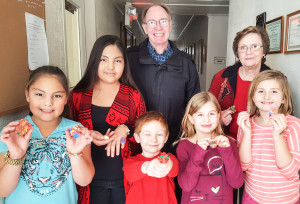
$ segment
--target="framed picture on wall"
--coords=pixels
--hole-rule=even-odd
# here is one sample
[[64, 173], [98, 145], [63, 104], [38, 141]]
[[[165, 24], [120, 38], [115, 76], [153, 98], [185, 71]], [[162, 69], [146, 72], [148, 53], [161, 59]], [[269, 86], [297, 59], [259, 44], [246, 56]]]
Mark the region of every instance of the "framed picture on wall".
[[284, 53], [287, 54], [296, 53], [300, 53], [300, 10], [296, 11], [287, 15], [286, 24], [285, 49]]
[[284, 17], [283, 16], [276, 18], [265, 23], [265, 29], [268, 34], [270, 41], [270, 50], [269, 54], [280, 53], [282, 53], [283, 49], [282, 50], [283, 44], [283, 37]]
[[266, 12], [264, 12], [256, 16], [256, 26], [264, 27], [265, 26], [266, 18]]

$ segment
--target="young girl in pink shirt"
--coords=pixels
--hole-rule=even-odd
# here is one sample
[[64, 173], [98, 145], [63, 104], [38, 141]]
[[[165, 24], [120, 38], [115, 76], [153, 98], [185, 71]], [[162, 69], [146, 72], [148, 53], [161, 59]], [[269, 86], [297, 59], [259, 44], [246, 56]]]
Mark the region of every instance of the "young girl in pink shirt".
[[286, 76], [281, 72], [274, 70], [264, 71], [257, 75], [250, 85], [248, 95], [248, 112], [244, 111], [239, 114], [237, 122], [239, 126], [238, 135], [238, 139], [239, 151], [242, 167], [246, 173], [245, 184], [245, 190], [242, 201], [243, 204], [254, 203], [281, 203], [299, 203], [299, 177], [298, 173], [300, 165], [300, 119], [290, 115], [292, 112], [292, 106], [289, 86]]
[[182, 189], [182, 195], [181, 204], [185, 204], [189, 203], [194, 204], [200, 203], [219, 204], [233, 204], [233, 188], [238, 188], [242, 186], [244, 180], [244, 176], [241, 167], [235, 140], [233, 138], [225, 136], [221, 127], [220, 118], [221, 108], [215, 96], [209, 92], [202, 92], [193, 96], [187, 105], [185, 114], [182, 123], [182, 128], [183, 132], [177, 148], [177, 157], [179, 161], [179, 167], [178, 180], [179, 184]]

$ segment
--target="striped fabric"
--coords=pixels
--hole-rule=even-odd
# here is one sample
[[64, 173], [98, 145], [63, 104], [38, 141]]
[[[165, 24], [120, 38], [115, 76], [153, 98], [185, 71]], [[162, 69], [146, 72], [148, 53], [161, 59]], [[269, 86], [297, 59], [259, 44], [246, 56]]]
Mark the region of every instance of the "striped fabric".
[[[245, 181], [245, 189], [251, 198], [259, 203], [282, 204], [286, 204], [297, 203], [299, 199], [299, 189], [300, 185], [298, 172], [300, 168], [300, 120], [290, 115], [286, 117], [287, 123], [287, 127], [284, 132], [284, 136], [287, 142], [289, 150], [293, 157], [293, 158], [290, 164], [284, 168], [280, 169], [276, 166], [275, 155], [272, 133], [273, 126], [261, 126], [254, 122], [255, 116], [251, 118], [252, 136], [251, 140], [252, 154], [252, 161], [249, 163], [242, 163], [242, 169], [246, 172]], [[237, 137], [238, 141], [238, 146], [240, 145], [243, 135], [242, 130], [239, 128]]]

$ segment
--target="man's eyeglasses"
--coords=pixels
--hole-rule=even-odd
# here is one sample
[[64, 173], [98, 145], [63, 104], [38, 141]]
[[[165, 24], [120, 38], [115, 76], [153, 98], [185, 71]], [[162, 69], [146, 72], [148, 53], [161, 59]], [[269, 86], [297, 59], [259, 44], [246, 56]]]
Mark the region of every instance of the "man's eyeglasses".
[[164, 27], [168, 27], [169, 25], [169, 20], [165, 19], [162, 19], [158, 21], [152, 20], [150, 20], [144, 23], [150, 28], [155, 28], [159, 22], [160, 26]]
[[249, 47], [245, 45], [241, 45], [243, 46], [238, 47], [238, 51], [242, 53], [247, 52], [248, 48], [250, 51], [256, 51], [260, 49], [260, 48], [264, 46], [260, 45], [253, 44]]

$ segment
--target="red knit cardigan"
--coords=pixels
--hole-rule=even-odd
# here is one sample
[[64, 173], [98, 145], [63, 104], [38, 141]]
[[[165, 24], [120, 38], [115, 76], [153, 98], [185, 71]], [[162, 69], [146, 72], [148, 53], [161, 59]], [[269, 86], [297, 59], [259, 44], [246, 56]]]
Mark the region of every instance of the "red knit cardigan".
[[[123, 161], [132, 154], [134, 155], [139, 153], [139, 146], [135, 140], [132, 136], [135, 122], [137, 120], [138, 116], [146, 112], [145, 104], [143, 99], [140, 93], [136, 90], [121, 83], [120, 88], [112, 105], [107, 115], [106, 120], [107, 123], [113, 126], [117, 126], [120, 124], [124, 124], [128, 126], [131, 130], [131, 135], [127, 139], [125, 146], [121, 151]], [[91, 118], [91, 107], [93, 90], [77, 90], [71, 92], [68, 100], [71, 110], [72, 119], [81, 123], [85, 127], [93, 131], [93, 126]], [[81, 187], [77, 186], [78, 194], [78, 204], [89, 204], [89, 197], [90, 191], [89, 186]], [[126, 192], [126, 185], [124, 185]]]

